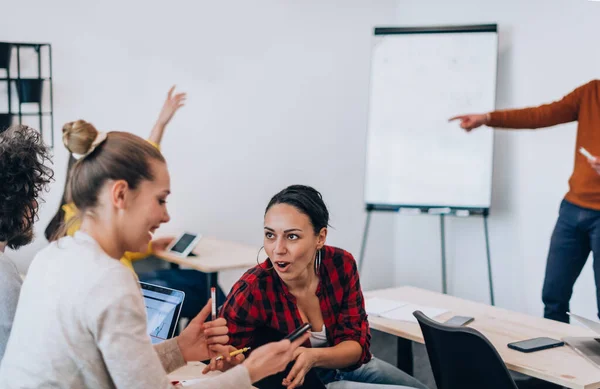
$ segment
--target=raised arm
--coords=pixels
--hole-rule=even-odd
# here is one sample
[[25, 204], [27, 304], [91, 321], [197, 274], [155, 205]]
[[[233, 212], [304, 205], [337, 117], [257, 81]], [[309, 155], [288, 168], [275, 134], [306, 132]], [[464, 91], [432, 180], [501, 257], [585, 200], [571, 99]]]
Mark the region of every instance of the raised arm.
[[484, 125], [497, 128], [522, 129], [534, 129], [548, 127], [578, 120], [580, 106], [582, 98], [593, 85], [594, 81], [579, 87], [561, 99], [553, 102], [535, 107], [495, 111], [487, 113], [459, 115], [448, 119], [451, 121], [456, 120], [460, 120], [460, 126], [465, 130], [470, 131]]
[[184, 105], [186, 97], [186, 93], [180, 93], [174, 94], [175, 86], [172, 86], [164, 103], [154, 127], [152, 129], [148, 140], [157, 146], [160, 145], [166, 127], [178, 109]]

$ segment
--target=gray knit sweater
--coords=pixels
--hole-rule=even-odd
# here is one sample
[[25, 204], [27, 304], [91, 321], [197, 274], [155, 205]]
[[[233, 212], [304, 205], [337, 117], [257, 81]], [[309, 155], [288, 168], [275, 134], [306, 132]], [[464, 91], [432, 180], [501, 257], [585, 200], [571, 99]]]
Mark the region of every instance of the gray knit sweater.
[[8, 256], [0, 252], [0, 362], [2, 361], [7, 343], [10, 335], [22, 283], [22, 280], [15, 265]]
[[[0, 389], [49, 388], [64, 389], [87, 388], [125, 388], [164, 389], [172, 387], [166, 374], [185, 364], [175, 338], [153, 346], [147, 333], [145, 308], [140, 289], [134, 274], [117, 260], [109, 257], [89, 235], [77, 231], [74, 237], [66, 237], [52, 243], [36, 255], [29, 269], [22, 289], [11, 335], [0, 369]], [[251, 388], [248, 370], [242, 365], [222, 374], [198, 383], [192, 388]]]

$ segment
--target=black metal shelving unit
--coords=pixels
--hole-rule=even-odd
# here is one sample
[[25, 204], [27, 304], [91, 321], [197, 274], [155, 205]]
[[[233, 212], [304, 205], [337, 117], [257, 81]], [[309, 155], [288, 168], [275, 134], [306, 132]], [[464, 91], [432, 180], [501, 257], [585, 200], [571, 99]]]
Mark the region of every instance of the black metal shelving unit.
[[[38, 117], [37, 128], [45, 139], [49, 141], [50, 145], [54, 146], [53, 94], [52, 75], [52, 46], [48, 43], [0, 42], [0, 83], [6, 83], [6, 91], [5, 95], [7, 110], [0, 112], [0, 132], [4, 130], [18, 118], [18, 123], [22, 124], [25, 117]], [[23, 77], [23, 68], [25, 64], [37, 69], [37, 77]], [[29, 110], [23, 111], [23, 104], [37, 104], [37, 110]], [[14, 105], [13, 88], [16, 88], [17, 101]], [[45, 69], [42, 69], [42, 59], [44, 54], [46, 55], [45, 62]], [[47, 99], [44, 98], [44, 90], [48, 88]], [[49, 117], [49, 123], [45, 123], [44, 117]]]

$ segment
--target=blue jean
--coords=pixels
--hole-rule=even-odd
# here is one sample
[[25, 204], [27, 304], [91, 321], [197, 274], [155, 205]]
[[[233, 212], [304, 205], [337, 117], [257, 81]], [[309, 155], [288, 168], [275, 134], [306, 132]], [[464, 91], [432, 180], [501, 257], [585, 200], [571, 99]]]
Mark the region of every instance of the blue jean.
[[326, 385], [327, 389], [357, 389], [361, 388], [375, 389], [410, 388], [427, 389], [429, 388], [413, 377], [392, 365], [374, 357], [369, 362], [352, 371], [347, 372], [338, 370], [318, 369], [319, 376]]
[[551, 240], [547, 261], [545, 277], [542, 293], [542, 300], [544, 304], [544, 317], [558, 321], [568, 323], [569, 304], [573, 291], [573, 287], [584, 266], [591, 251], [593, 252], [593, 267], [595, 276], [597, 305], [600, 312], [600, 296], [599, 292], [600, 282], [600, 211], [584, 208], [563, 200], [560, 206], [559, 215]]

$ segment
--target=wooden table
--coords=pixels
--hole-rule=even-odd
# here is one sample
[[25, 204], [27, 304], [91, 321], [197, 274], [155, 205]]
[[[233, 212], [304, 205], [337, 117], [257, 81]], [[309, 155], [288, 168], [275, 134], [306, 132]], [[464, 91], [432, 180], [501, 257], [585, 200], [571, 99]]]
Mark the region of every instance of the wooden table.
[[[210, 287], [216, 287], [218, 280], [218, 272], [226, 270], [243, 268], [244, 269], [249, 269], [257, 264], [257, 254], [260, 248], [236, 242], [222, 240], [211, 237], [202, 237], [194, 250], [192, 251], [193, 255], [183, 258], [165, 251], [158, 251], [153, 254], [166, 261], [179, 265], [183, 265], [207, 274], [207, 284], [206, 299], [210, 298]], [[263, 249], [259, 260], [263, 261], [266, 257]]]
[[[413, 287], [396, 288], [365, 292], [365, 298], [374, 297], [397, 300], [450, 310], [434, 319], [442, 322], [455, 315], [468, 316], [476, 318], [468, 326], [476, 329], [485, 335], [495, 347], [509, 369], [521, 373], [570, 388], [587, 389], [600, 388], [600, 369], [591, 363], [567, 346], [531, 353], [523, 353], [507, 348], [508, 343], [539, 337], [547, 337], [558, 339], [569, 336], [598, 336], [595, 332], [584, 328], [511, 311]], [[412, 363], [412, 354], [410, 341], [425, 343], [418, 323], [398, 321], [372, 316], [368, 316], [371, 328], [397, 336], [399, 340], [398, 344], [399, 362], [409, 364], [408, 367], [398, 366], [411, 371]]]
[[206, 365], [201, 362], [190, 362], [185, 366], [181, 367], [170, 374], [168, 376], [171, 381], [175, 381], [195, 379], [202, 378], [208, 378], [217, 375], [224, 374], [220, 372], [210, 372], [205, 375], [202, 374], [202, 371]]

